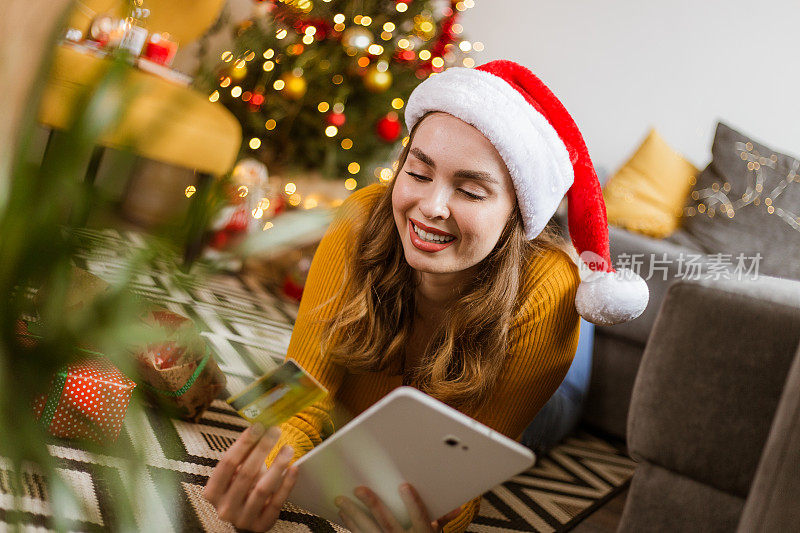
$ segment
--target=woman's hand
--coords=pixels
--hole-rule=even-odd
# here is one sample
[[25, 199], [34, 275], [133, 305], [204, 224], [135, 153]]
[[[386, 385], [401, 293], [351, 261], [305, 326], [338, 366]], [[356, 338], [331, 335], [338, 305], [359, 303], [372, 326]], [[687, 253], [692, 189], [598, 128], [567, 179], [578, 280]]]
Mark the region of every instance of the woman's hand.
[[344, 496], [340, 496], [334, 501], [340, 510], [339, 514], [346, 526], [354, 533], [376, 533], [389, 532], [393, 533], [406, 532], [421, 533], [438, 532], [449, 521], [456, 517], [461, 511], [461, 506], [435, 521], [431, 521], [427, 509], [415, 489], [409, 484], [404, 484], [398, 489], [413, 524], [410, 529], [404, 528], [375, 493], [366, 487], [357, 487], [354, 493], [370, 511], [371, 516], [365, 512], [351, 500]]
[[203, 495], [216, 509], [220, 518], [230, 522], [236, 527], [256, 531], [265, 531], [272, 527], [277, 520], [282, 506], [294, 485], [297, 477], [297, 469], [293, 466], [288, 466], [293, 454], [292, 448], [284, 445], [270, 468], [266, 467], [265, 460], [277, 441], [281, 431], [277, 428], [271, 428], [267, 431], [263, 425], [256, 423], [246, 430], [223, 455], [206, 484]]

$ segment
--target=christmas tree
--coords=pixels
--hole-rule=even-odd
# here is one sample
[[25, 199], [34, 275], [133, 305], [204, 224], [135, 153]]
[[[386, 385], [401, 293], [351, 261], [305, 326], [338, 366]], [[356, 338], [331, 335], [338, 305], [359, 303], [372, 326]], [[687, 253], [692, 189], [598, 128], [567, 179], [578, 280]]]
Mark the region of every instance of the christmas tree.
[[458, 13], [475, 5], [473, 0], [446, 1], [398, 0], [266, 0], [255, 4], [252, 17], [238, 25], [233, 50], [225, 51], [210, 77], [213, 84], [209, 99], [221, 102], [233, 112], [243, 126], [243, 153], [256, 157], [272, 168], [285, 172], [316, 170], [328, 178], [350, 177], [348, 189], [366, 183], [373, 175], [390, 180], [392, 169], [375, 166], [385, 162], [402, 135], [402, 114], [407, 96], [420, 81], [452, 65], [473, 67], [475, 63], [468, 53], [483, 46], [460, 38], [463, 29], [457, 21]]

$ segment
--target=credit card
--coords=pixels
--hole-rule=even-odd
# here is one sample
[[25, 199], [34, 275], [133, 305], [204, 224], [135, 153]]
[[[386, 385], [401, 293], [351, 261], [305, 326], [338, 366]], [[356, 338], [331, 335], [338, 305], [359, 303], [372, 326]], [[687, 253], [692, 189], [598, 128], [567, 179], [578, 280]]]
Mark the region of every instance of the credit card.
[[300, 411], [327, 396], [327, 390], [292, 359], [288, 359], [276, 369], [255, 381], [237, 395], [231, 397], [227, 401], [242, 417], [251, 422], [260, 422], [266, 427], [275, 426], [287, 420]]

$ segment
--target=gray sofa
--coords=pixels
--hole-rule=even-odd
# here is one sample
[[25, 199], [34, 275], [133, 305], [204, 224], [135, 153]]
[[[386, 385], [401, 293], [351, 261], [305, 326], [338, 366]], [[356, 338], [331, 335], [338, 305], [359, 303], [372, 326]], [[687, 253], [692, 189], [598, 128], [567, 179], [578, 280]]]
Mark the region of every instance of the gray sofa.
[[651, 331], [635, 382], [628, 422], [628, 442], [631, 455], [639, 462], [631, 484], [619, 530], [624, 532], [659, 531], [785, 531], [794, 530], [800, 522], [800, 399], [800, 281], [763, 277], [753, 281], [678, 281], [669, 287]]

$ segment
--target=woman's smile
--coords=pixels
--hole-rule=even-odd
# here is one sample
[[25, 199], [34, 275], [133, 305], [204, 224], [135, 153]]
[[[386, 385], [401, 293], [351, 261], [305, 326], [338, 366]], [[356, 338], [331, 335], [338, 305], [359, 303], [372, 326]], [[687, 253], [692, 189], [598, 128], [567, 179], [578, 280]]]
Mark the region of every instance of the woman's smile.
[[453, 235], [445, 236], [426, 231], [418, 227], [421, 225], [412, 219], [409, 219], [409, 234], [411, 242], [417, 248], [423, 251], [430, 252], [437, 252], [443, 250], [451, 245], [456, 239]]

